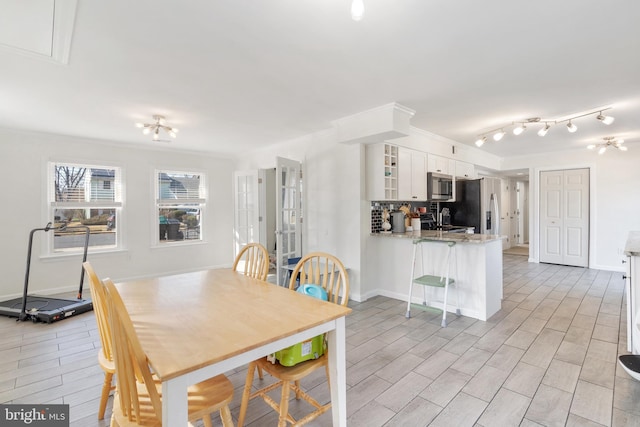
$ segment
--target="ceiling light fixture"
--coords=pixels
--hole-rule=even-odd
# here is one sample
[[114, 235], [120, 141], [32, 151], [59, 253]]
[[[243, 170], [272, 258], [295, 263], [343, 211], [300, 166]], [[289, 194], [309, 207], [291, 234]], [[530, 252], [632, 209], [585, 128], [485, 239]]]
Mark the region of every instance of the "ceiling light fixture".
[[598, 120], [607, 125], [608, 125], [612, 124], [615, 120], [615, 118], [611, 116], [608, 116], [602, 115], [602, 111], [600, 111], [598, 116], [595, 118]]
[[621, 151], [627, 151], [627, 147], [622, 145], [625, 141], [622, 139], [618, 139], [614, 137], [605, 137], [602, 139], [606, 142], [599, 144], [591, 144], [587, 146], [587, 149], [592, 150], [598, 147], [598, 154], [602, 154], [606, 152], [606, 150], [610, 147], [616, 148]]
[[156, 141], [160, 140], [160, 131], [161, 129], [166, 132], [172, 137], [175, 138], [179, 130], [166, 124], [165, 117], [160, 115], [153, 115], [152, 117], [155, 123], [136, 123], [135, 126], [142, 129], [142, 133], [146, 135], [153, 133], [153, 140]]
[[351, 16], [353, 20], [357, 22], [361, 20], [363, 16], [364, 12], [364, 5], [363, 0], [354, 0], [352, 1], [351, 10]]
[[611, 116], [606, 116], [601, 113], [610, 109], [613, 107], [607, 107], [588, 111], [586, 112], [554, 119], [542, 119], [539, 117], [529, 118], [525, 120], [514, 121], [507, 125], [496, 128], [479, 134], [475, 144], [476, 146], [481, 147], [486, 140], [486, 135], [493, 134], [493, 140], [500, 141], [505, 134], [504, 128], [510, 126], [514, 126], [513, 131], [513, 135], [521, 135], [527, 128], [527, 124], [534, 124], [540, 122], [544, 122], [544, 126], [538, 130], [537, 134], [543, 138], [548, 132], [552, 125], [567, 122], [567, 130], [572, 133], [576, 132], [578, 128], [573, 122], [576, 119], [591, 115], [598, 114], [597, 119], [607, 125], [612, 123], [615, 119]]
[[537, 134], [542, 137], [544, 137], [547, 133], [550, 128], [550, 125], [546, 122], [545, 121], [545, 126], [538, 131]]
[[526, 129], [526, 125], [523, 123], [513, 129], [513, 134], [515, 135], [519, 135], [523, 133]]

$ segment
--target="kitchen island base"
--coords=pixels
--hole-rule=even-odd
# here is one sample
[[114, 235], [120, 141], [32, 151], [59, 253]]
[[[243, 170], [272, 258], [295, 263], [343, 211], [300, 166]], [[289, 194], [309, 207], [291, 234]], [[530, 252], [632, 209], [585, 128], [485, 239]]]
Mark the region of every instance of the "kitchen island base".
[[[414, 276], [411, 270], [413, 245], [415, 239], [436, 239], [440, 241], [423, 243], [422, 256], [416, 258], [415, 267], [416, 277], [422, 274], [423, 268], [425, 274], [441, 275], [440, 269], [447, 254], [446, 245], [442, 245], [441, 241], [456, 241], [456, 252], [455, 263], [452, 268], [456, 282], [453, 292], [459, 291], [459, 314], [484, 321], [500, 310], [503, 293], [502, 258], [502, 237], [473, 234], [452, 234], [429, 231], [423, 231], [419, 233], [407, 233], [387, 235], [372, 234], [369, 239], [368, 253], [373, 271], [370, 271], [371, 289], [377, 294], [408, 302], [409, 294], [408, 285]], [[440, 289], [426, 289], [428, 301], [436, 300]], [[410, 302], [418, 305], [422, 303], [422, 295], [414, 295]], [[427, 303], [433, 307], [444, 310], [443, 304], [435, 301]], [[446, 310], [455, 313], [455, 308], [448, 303]]]

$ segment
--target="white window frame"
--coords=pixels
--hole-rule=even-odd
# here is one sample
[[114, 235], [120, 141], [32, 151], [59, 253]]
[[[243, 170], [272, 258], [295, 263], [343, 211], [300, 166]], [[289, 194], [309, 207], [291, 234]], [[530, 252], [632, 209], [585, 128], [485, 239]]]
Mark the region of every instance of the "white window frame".
[[[154, 188], [153, 219], [150, 223], [153, 225], [152, 236], [152, 244], [156, 247], [168, 247], [176, 245], [191, 245], [202, 244], [204, 241], [204, 223], [206, 204], [208, 196], [207, 174], [200, 170], [188, 170], [172, 168], [168, 169], [155, 169], [153, 176]], [[199, 238], [195, 239], [173, 240], [160, 240], [159, 231], [160, 226], [159, 209], [165, 207], [169, 208], [174, 207], [183, 207], [186, 205], [198, 205], [200, 211], [199, 228]], [[198, 198], [176, 198], [166, 199], [160, 198], [160, 174], [164, 174], [191, 175], [196, 175], [200, 177]]]
[[[90, 253], [111, 252], [124, 250], [123, 244], [124, 204], [124, 172], [121, 166], [110, 164], [98, 164], [82, 161], [50, 160], [47, 164], [47, 171], [46, 182], [47, 188], [46, 221], [55, 224], [55, 211], [66, 209], [115, 209], [118, 226], [114, 246], [89, 246], [88, 250]], [[55, 166], [66, 166], [90, 169], [103, 169], [115, 171], [114, 181], [112, 187], [114, 194], [114, 201], [103, 200], [79, 202], [81, 201], [66, 202], [56, 201], [55, 180]], [[47, 233], [45, 253], [45, 257], [52, 257], [72, 255], [76, 255], [83, 252], [84, 247], [60, 249], [56, 250], [54, 246], [54, 233]], [[84, 186], [90, 185], [90, 180]]]

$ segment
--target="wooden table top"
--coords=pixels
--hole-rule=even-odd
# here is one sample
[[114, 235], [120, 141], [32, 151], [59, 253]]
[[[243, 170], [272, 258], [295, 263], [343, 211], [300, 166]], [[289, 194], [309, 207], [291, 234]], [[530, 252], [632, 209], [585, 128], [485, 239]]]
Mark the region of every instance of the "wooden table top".
[[167, 380], [199, 368], [210, 365], [304, 330], [347, 315], [352, 309], [302, 295], [285, 288], [250, 278], [229, 269], [217, 269], [121, 283], [116, 284], [133, 322], [143, 348], [160, 380]]

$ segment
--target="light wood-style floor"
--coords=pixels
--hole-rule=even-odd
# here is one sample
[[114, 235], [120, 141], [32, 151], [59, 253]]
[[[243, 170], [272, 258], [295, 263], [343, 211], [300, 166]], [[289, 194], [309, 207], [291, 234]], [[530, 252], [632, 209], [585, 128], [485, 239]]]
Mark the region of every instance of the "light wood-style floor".
[[[412, 311], [414, 318], [406, 320], [404, 302], [382, 297], [351, 305], [354, 310], [347, 320], [347, 405], [349, 426], [570, 426], [640, 426], [640, 383], [630, 378], [617, 364], [617, 355], [626, 353], [626, 317], [623, 297], [624, 282], [620, 273], [544, 264], [529, 264], [526, 257], [504, 255], [504, 308], [487, 322], [461, 317], [452, 321], [447, 328], [440, 328], [439, 315]], [[107, 426], [112, 404], [107, 409], [107, 420], [98, 422], [96, 415], [103, 376], [96, 359], [99, 340], [92, 312], [52, 324], [16, 323], [14, 319], [0, 318], [0, 403], [66, 403], [70, 405], [71, 427]], [[253, 427], [276, 425], [276, 415], [258, 399], [250, 403], [246, 421]], [[320, 371], [302, 384], [320, 401], [328, 401], [329, 391]], [[236, 387], [232, 411], [236, 420], [246, 369], [239, 369], [227, 374]], [[310, 425], [331, 426], [329, 412]], [[292, 400], [291, 407], [293, 414], [306, 410], [305, 404]], [[219, 417], [214, 417], [214, 425], [221, 425]]]

